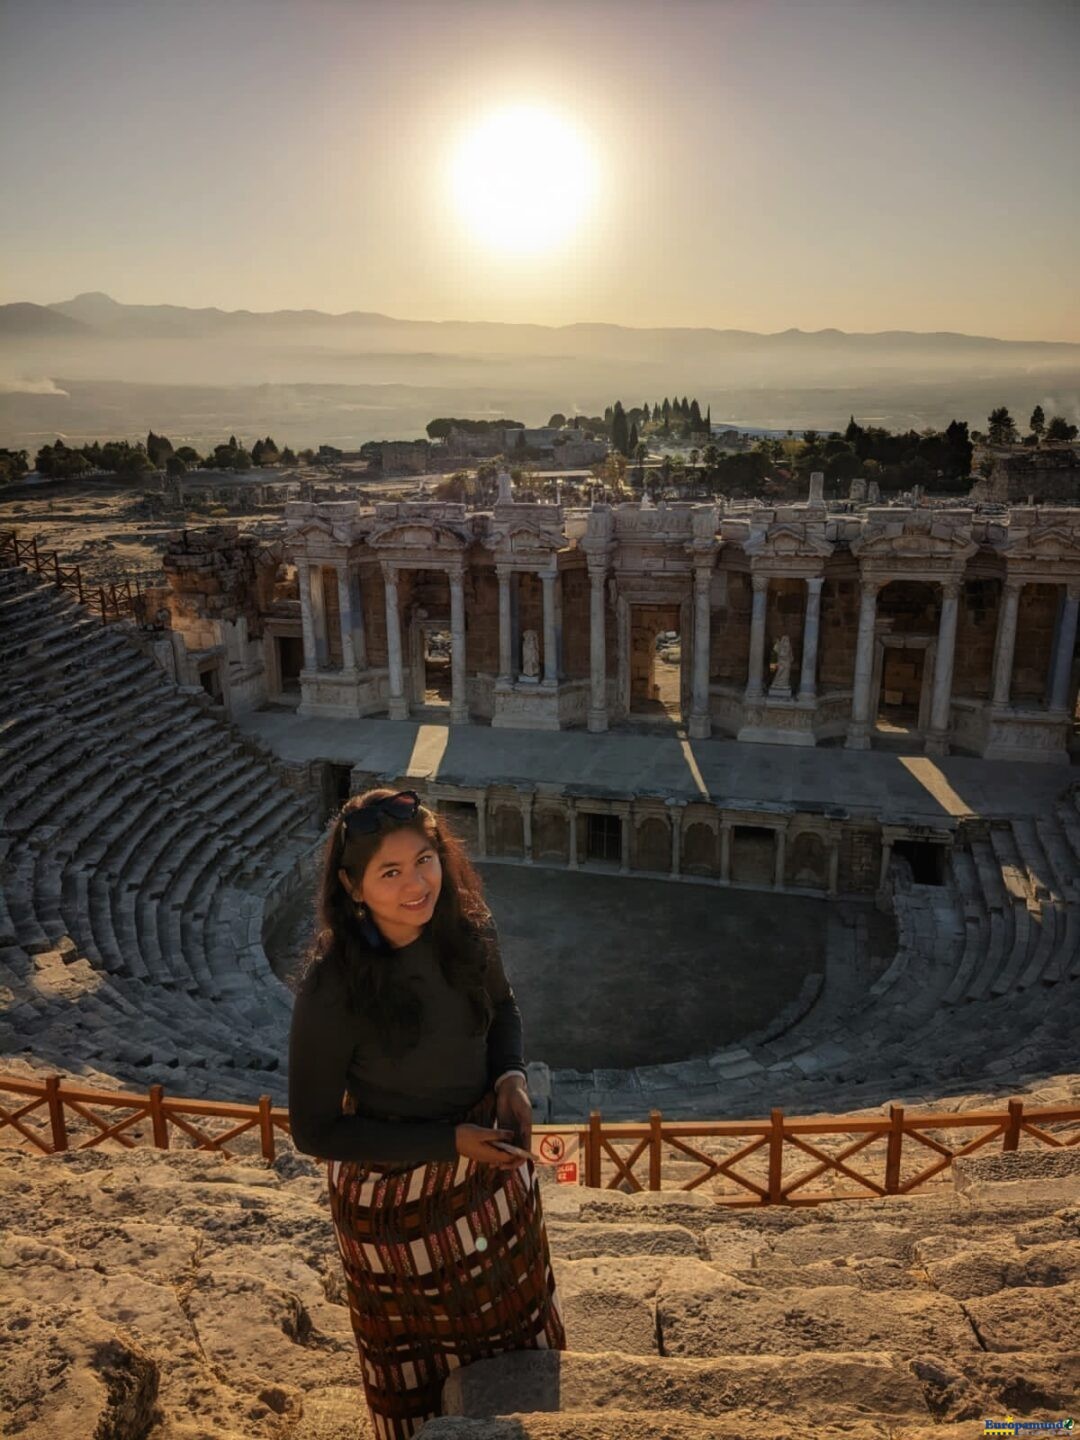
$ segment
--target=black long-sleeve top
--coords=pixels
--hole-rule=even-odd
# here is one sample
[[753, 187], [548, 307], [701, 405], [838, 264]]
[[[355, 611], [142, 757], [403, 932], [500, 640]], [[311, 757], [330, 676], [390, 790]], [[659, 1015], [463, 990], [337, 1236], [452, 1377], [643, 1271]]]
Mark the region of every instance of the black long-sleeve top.
[[[394, 1059], [381, 1050], [373, 1019], [350, 1012], [346, 1004], [343, 981], [325, 960], [307, 975], [295, 997], [289, 1044], [288, 1088], [291, 1135], [297, 1149], [321, 1158], [398, 1163], [457, 1158], [455, 1127], [497, 1077], [511, 1068], [525, 1072], [521, 1015], [501, 962], [496, 928], [492, 918], [486, 927], [495, 942], [484, 981], [496, 1011], [486, 1035], [468, 1033], [475, 1022], [466, 996], [447, 983], [441, 971], [429, 921], [417, 941], [393, 951], [387, 962], [399, 966], [422, 998], [424, 1016], [419, 1044]], [[341, 1111], [345, 1090], [350, 1094], [355, 1114]]]

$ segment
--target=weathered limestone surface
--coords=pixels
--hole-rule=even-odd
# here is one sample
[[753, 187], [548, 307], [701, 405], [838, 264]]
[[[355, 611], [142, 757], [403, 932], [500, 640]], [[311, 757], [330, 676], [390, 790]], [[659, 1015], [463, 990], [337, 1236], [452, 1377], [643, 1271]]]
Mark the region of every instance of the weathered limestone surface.
[[[927, 1439], [1006, 1411], [1024, 1419], [1071, 1412], [1080, 1400], [1076, 1313], [1080, 1240], [1080, 1191], [1075, 1152], [1019, 1153], [962, 1160], [961, 1184], [928, 1196], [725, 1212], [695, 1192], [627, 1195], [543, 1184], [543, 1205], [569, 1345], [565, 1352], [519, 1351], [454, 1370], [443, 1388], [443, 1416], [428, 1422], [423, 1437], [533, 1437], [714, 1436], [721, 1440], [761, 1433], [762, 1421], [838, 1436]], [[204, 1152], [84, 1151], [41, 1157], [7, 1150], [0, 1172], [0, 1404], [9, 1433], [47, 1440], [58, 1434], [115, 1436], [119, 1440], [343, 1439], [371, 1434], [328, 1208], [325, 1167], [285, 1146], [273, 1165]], [[1059, 1183], [1072, 1182], [1072, 1200], [1062, 1205]]]

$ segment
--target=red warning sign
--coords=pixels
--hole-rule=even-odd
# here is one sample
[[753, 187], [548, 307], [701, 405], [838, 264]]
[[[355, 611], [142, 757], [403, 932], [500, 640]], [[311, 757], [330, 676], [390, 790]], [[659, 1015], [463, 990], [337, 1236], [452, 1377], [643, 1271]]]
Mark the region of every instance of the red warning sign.
[[580, 1148], [580, 1140], [577, 1132], [547, 1132], [539, 1135], [537, 1147], [542, 1160], [555, 1167], [554, 1173], [556, 1182], [562, 1184], [580, 1184], [579, 1152]]

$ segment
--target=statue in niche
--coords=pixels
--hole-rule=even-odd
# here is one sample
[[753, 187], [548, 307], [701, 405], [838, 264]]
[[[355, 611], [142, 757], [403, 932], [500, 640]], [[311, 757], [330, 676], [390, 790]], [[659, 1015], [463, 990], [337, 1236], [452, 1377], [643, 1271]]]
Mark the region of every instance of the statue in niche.
[[790, 674], [793, 655], [793, 648], [789, 637], [785, 632], [772, 648], [776, 662], [776, 667], [769, 693], [790, 694]]
[[526, 679], [536, 680], [539, 676], [539, 644], [537, 632], [531, 628], [524, 632], [522, 640], [522, 664], [523, 674]]

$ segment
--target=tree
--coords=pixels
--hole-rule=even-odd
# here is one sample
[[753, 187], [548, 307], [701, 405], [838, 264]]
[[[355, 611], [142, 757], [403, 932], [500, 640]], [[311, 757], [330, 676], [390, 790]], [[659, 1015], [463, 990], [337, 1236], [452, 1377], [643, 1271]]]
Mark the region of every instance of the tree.
[[998, 445], [1015, 443], [1018, 437], [1017, 428], [1006, 406], [1001, 406], [992, 411], [988, 419], [988, 431], [989, 443]]
[[14, 480], [28, 472], [28, 453], [24, 448], [16, 451], [5, 448], [0, 448], [0, 484]]
[[1045, 417], [1044, 412], [1041, 406], [1037, 404], [1034, 409], [1030, 418], [1029, 426], [1031, 431], [1035, 434], [1037, 440], [1041, 440], [1046, 428]]
[[637, 451], [639, 440], [637, 425], [635, 423], [631, 425], [629, 436], [628, 446], [626, 453], [630, 457], [635, 456]]
[[644, 423], [649, 423], [650, 419], [650, 410], [647, 401], [643, 406], [642, 411]]
[[163, 467], [168, 458], [173, 452], [173, 447], [170, 441], [164, 436], [157, 435], [150, 429], [146, 443], [146, 451], [150, 462], [153, 467], [159, 469]]
[[165, 465], [166, 472], [168, 476], [173, 477], [181, 476], [187, 473], [188, 467], [182, 458], [178, 454], [174, 453], [167, 457]]
[[970, 475], [973, 449], [972, 440], [968, 432], [968, 422], [952, 420], [946, 429], [945, 436], [948, 452], [945, 470], [946, 478], [961, 479]]
[[702, 428], [702, 418], [698, 401], [696, 398], [692, 400], [690, 408], [690, 420], [692, 429], [694, 433], [699, 433]]
[[1076, 438], [1078, 431], [1076, 424], [1071, 424], [1063, 416], [1053, 416], [1050, 421], [1046, 433], [1046, 439], [1053, 441], [1070, 441]]
[[562, 428], [566, 426], [567, 422], [566, 416], [556, 411], [549, 419], [547, 423], [549, 428]]
[[612, 411], [611, 434], [613, 447], [625, 457], [629, 451], [629, 434], [626, 416], [621, 401], [616, 401]]

